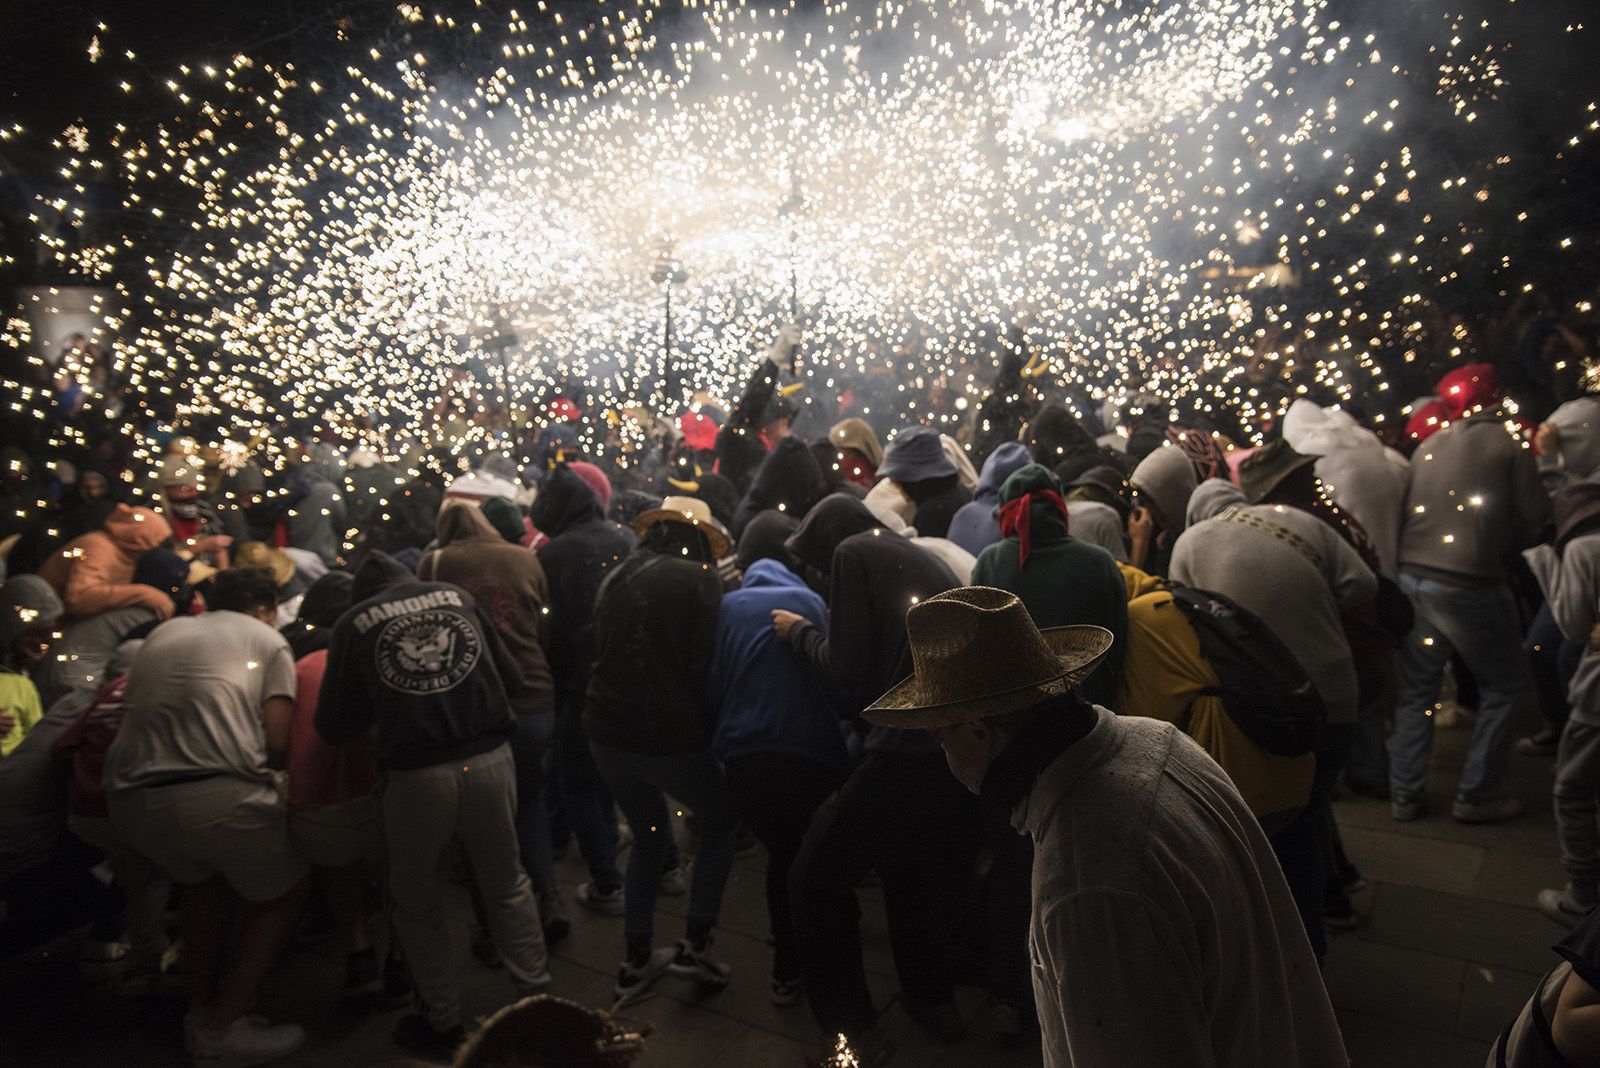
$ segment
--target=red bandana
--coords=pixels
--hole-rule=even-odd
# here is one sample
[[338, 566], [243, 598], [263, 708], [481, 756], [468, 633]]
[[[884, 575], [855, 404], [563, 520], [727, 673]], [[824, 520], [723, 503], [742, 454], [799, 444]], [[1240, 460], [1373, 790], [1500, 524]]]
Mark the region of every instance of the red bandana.
[[1031, 519], [1031, 506], [1036, 498], [1049, 502], [1059, 511], [1064, 522], [1068, 521], [1068, 512], [1063, 498], [1053, 490], [1037, 490], [1018, 497], [1002, 505], [999, 512], [999, 525], [1002, 536], [1017, 535], [1019, 540], [1019, 566], [1025, 566], [1031, 547], [1030, 523]]

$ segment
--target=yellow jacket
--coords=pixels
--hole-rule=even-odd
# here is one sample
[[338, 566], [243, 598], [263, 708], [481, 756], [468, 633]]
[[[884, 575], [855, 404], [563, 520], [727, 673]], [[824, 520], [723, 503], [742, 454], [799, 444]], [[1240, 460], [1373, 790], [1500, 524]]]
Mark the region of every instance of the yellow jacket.
[[1315, 764], [1313, 754], [1283, 758], [1267, 752], [1248, 739], [1227, 714], [1220, 697], [1214, 695], [1220, 681], [1202, 653], [1197, 635], [1161, 581], [1127, 564], [1119, 564], [1129, 595], [1127, 643], [1119, 706], [1122, 711], [1178, 724], [1229, 775], [1253, 814], [1269, 832], [1286, 822], [1308, 800]]

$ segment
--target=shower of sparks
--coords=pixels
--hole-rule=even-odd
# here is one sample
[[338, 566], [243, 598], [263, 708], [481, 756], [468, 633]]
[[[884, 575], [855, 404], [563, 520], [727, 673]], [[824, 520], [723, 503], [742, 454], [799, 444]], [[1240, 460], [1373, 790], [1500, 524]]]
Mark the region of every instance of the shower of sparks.
[[[1401, 111], [1421, 68], [1463, 132], [1504, 95], [1501, 49], [1488, 26], [1451, 15], [1418, 30], [1438, 38], [1404, 64], [1377, 35], [1332, 19], [1326, 0], [984, 0], [831, 0], [819, 13], [726, 0], [690, 4], [667, 35], [656, 2], [595, 4], [578, 19], [538, 1], [495, 25], [482, 5], [399, 3], [394, 18], [410, 32], [367, 45], [340, 27], [330, 45], [349, 61], [337, 79], [236, 55], [152, 81], [126, 56], [130, 116], [159, 99], [160, 120], [117, 125], [101, 159], [80, 127], [59, 135], [63, 179], [77, 183], [119, 172], [124, 226], [99, 247], [65, 241], [83, 211], [71, 198], [40, 199], [41, 240], [85, 279], [114, 286], [115, 358], [136, 389], [173, 399], [180, 426], [210, 419], [234, 442], [279, 438], [284, 420], [345, 431], [369, 424], [389, 449], [472, 433], [449, 412], [508, 396], [517, 426], [539, 425], [538, 400], [581, 381], [617, 424], [699, 399], [726, 404], [798, 296], [809, 399], [887, 375], [902, 398], [897, 418], [955, 422], [984, 394], [1003, 338], [1018, 337], [1083, 402], [1152, 388], [1202, 411], [1222, 401], [1255, 416], [1251, 368], [1269, 362], [1346, 400], [1388, 390], [1378, 353], [1411, 360], [1429, 297], [1489, 255], [1499, 273], [1513, 268], [1462, 221], [1491, 198], [1505, 156], [1465, 165], [1418, 150]], [[694, 391], [666, 397], [662, 329], [665, 293], [652, 269], [667, 247], [687, 278], [672, 287], [674, 377]], [[481, 41], [481, 69], [430, 61], [429, 41]], [[90, 47], [102, 64], [123, 54], [104, 26]], [[958, 399], [930, 413], [925, 399], [935, 385]], [[25, 322], [11, 319], [4, 337], [25, 344]], [[1593, 110], [1569, 147], [1594, 134]]]

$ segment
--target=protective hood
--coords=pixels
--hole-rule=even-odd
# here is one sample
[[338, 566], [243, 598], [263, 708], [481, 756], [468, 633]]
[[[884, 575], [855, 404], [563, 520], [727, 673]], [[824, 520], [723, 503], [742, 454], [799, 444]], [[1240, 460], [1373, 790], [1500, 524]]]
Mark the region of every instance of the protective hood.
[[1141, 460], [1128, 480], [1157, 506], [1165, 523], [1174, 535], [1182, 531], [1186, 524], [1186, 515], [1190, 496], [1195, 490], [1197, 482], [1194, 466], [1182, 449], [1167, 444], [1154, 449]]
[[1011, 475], [1031, 462], [1027, 447], [1018, 442], [1007, 442], [996, 448], [985, 461], [974, 496], [975, 500], [992, 504], [997, 500], [1000, 488]]
[[750, 511], [776, 509], [797, 516], [804, 515], [822, 498], [824, 485], [823, 475], [815, 457], [803, 441], [794, 437], [786, 437], [778, 442], [762, 462], [742, 505]]
[[769, 588], [787, 588], [801, 590], [810, 589], [800, 577], [776, 560], [767, 558], [756, 561], [744, 571], [741, 588], [746, 589]]
[[355, 579], [351, 574], [341, 571], [330, 571], [314, 582], [303, 597], [297, 615], [297, 621], [321, 628], [332, 627], [352, 602]]
[[1030, 423], [1025, 433], [1024, 441], [1036, 462], [1052, 468], [1070, 455], [1079, 452], [1091, 452], [1097, 449], [1094, 439], [1075, 417], [1062, 406], [1052, 403], [1044, 406]]
[[604, 511], [595, 493], [584, 479], [565, 465], [556, 468], [544, 479], [538, 496], [531, 506], [530, 513], [534, 526], [546, 536], [553, 538], [571, 527], [604, 518]]
[[840, 493], [828, 496], [809, 512], [795, 533], [788, 539], [787, 546], [799, 560], [825, 574], [829, 572], [834, 551], [843, 540], [868, 530], [883, 529], [883, 525], [861, 501], [847, 494]]
[[1578, 480], [1588, 480], [1600, 472], [1600, 399], [1585, 397], [1562, 404], [1546, 420], [1557, 428], [1560, 438], [1559, 451], [1563, 466], [1567, 474]]
[[0, 656], [9, 656], [11, 647], [25, 631], [44, 622], [60, 618], [64, 609], [58, 596], [45, 580], [35, 575], [20, 575], [8, 579], [0, 589]]
[[168, 541], [172, 536], [172, 530], [167, 520], [157, 512], [147, 507], [131, 507], [119, 503], [105, 522], [104, 529], [113, 542], [122, 550], [132, 555], [139, 555]]
[[[1047, 467], [1037, 463], [1030, 463], [1016, 471], [1005, 481], [998, 496], [996, 518], [1000, 519], [1000, 508], [1028, 494], [1053, 493], [1060, 497], [1062, 490], [1061, 483]], [[1068, 521], [1059, 508], [1046, 498], [1036, 497], [1031, 501], [1029, 530], [1033, 541], [1058, 540], [1068, 535]], [[1002, 530], [1006, 529], [1002, 521]]]
[[1186, 511], [1186, 525], [1191, 526], [1214, 517], [1231, 506], [1248, 503], [1244, 493], [1232, 483], [1222, 479], [1209, 479], [1199, 485], [1190, 496]]
[[374, 550], [367, 555], [356, 572], [351, 597], [353, 603], [366, 600], [397, 584], [414, 580], [414, 574], [391, 556], [379, 550]]
[[766, 510], [756, 514], [747, 524], [738, 541], [735, 566], [747, 573], [753, 565], [764, 560], [776, 560], [786, 568], [798, 566], [798, 562], [786, 545], [787, 539], [795, 533], [800, 523], [793, 516], [773, 510]]
[[493, 544], [504, 544], [500, 534], [478, 506], [457, 504], [443, 508], [439, 513], [435, 525], [435, 535], [440, 547], [447, 547], [458, 542], [483, 542]]

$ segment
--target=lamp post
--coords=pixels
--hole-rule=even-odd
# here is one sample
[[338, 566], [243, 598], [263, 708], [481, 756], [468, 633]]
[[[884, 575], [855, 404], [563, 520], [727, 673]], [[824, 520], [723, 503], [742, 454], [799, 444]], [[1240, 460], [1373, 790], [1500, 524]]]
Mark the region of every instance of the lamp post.
[[664, 313], [662, 386], [663, 415], [669, 414], [664, 410], [677, 395], [672, 358], [672, 287], [688, 280], [680, 262], [673, 253], [673, 239], [663, 239], [658, 250], [651, 277], [653, 282], [664, 287]]

